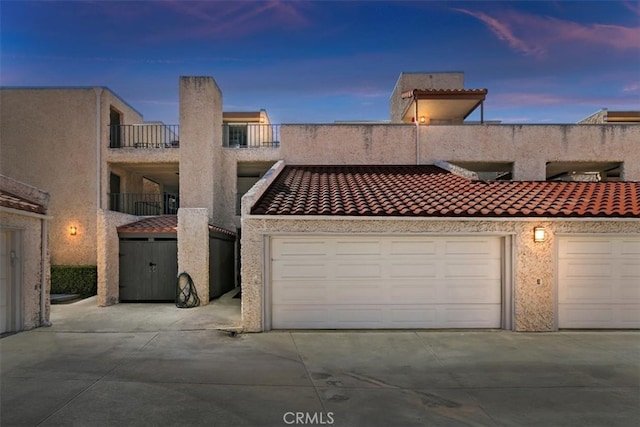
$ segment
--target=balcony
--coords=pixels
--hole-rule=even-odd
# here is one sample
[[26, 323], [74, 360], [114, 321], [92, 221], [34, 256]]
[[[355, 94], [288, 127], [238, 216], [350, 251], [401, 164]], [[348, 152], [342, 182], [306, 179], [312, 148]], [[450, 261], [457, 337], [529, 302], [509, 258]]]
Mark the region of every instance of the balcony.
[[225, 123], [223, 126], [223, 147], [238, 148], [278, 147], [280, 136], [280, 125], [244, 123]]
[[131, 124], [127, 125], [110, 125], [109, 144], [109, 148], [149, 148], [154, 149], [175, 148], [179, 147], [179, 125], [149, 124]]
[[179, 199], [177, 194], [165, 193], [113, 193], [109, 195], [110, 206], [110, 210], [140, 216], [171, 215], [176, 215], [179, 207]]

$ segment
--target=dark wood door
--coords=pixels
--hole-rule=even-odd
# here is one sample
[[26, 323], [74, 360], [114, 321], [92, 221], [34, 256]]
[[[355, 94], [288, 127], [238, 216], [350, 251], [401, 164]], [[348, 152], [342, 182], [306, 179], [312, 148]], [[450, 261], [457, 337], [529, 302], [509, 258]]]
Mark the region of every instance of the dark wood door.
[[121, 113], [111, 107], [110, 112], [110, 148], [120, 148], [122, 144], [122, 134], [120, 124], [121, 126]]
[[120, 240], [120, 248], [119, 279], [120, 301], [175, 301], [177, 269], [177, 240], [142, 241], [132, 240]]

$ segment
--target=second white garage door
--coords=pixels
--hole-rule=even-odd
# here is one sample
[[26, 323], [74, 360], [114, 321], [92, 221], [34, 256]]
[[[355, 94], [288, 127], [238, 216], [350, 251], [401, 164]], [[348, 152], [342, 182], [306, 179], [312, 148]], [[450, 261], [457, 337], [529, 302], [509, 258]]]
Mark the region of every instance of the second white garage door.
[[640, 236], [563, 236], [559, 238], [558, 323], [559, 328], [640, 328]]
[[501, 270], [502, 239], [494, 236], [332, 236], [320, 235], [316, 236], [280, 236], [271, 238], [271, 326], [275, 329], [306, 328], [326, 329], [355, 328], [497, 328], [501, 326], [502, 277]]

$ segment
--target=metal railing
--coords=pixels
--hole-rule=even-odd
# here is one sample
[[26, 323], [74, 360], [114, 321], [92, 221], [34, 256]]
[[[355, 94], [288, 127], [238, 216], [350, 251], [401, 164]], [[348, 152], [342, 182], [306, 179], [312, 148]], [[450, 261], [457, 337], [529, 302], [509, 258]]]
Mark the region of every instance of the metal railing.
[[109, 148], [175, 148], [179, 147], [179, 125], [151, 124], [129, 124], [127, 125], [109, 125]]
[[223, 147], [240, 148], [271, 147], [275, 147], [279, 146], [280, 136], [280, 125], [267, 124], [237, 123], [225, 123], [223, 126]]
[[109, 194], [110, 210], [129, 214], [143, 216], [166, 215], [176, 215], [179, 207], [179, 199], [177, 194], [165, 193], [113, 193]]

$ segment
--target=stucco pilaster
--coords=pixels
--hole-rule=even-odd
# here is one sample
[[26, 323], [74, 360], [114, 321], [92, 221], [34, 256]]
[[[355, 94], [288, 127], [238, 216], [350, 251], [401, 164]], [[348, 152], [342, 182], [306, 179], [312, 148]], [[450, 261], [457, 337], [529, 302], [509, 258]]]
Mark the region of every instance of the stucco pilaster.
[[180, 77], [180, 203], [182, 207], [191, 208], [203, 208], [207, 209], [209, 219], [215, 223], [219, 222], [222, 210], [215, 202], [221, 187], [219, 176], [220, 172], [222, 145], [222, 94], [213, 78], [209, 77]]
[[178, 211], [178, 273], [186, 272], [190, 275], [196, 288], [197, 294], [200, 300], [200, 305], [207, 305], [209, 301], [209, 244], [208, 211], [204, 208], [180, 208]]
[[115, 304], [119, 302], [119, 237], [117, 231], [118, 226], [127, 224], [140, 219], [136, 216], [130, 215], [113, 211], [105, 210], [97, 210], [97, 231], [96, 238], [98, 250], [97, 253], [97, 292], [98, 296], [97, 301], [98, 306], [107, 306]]

